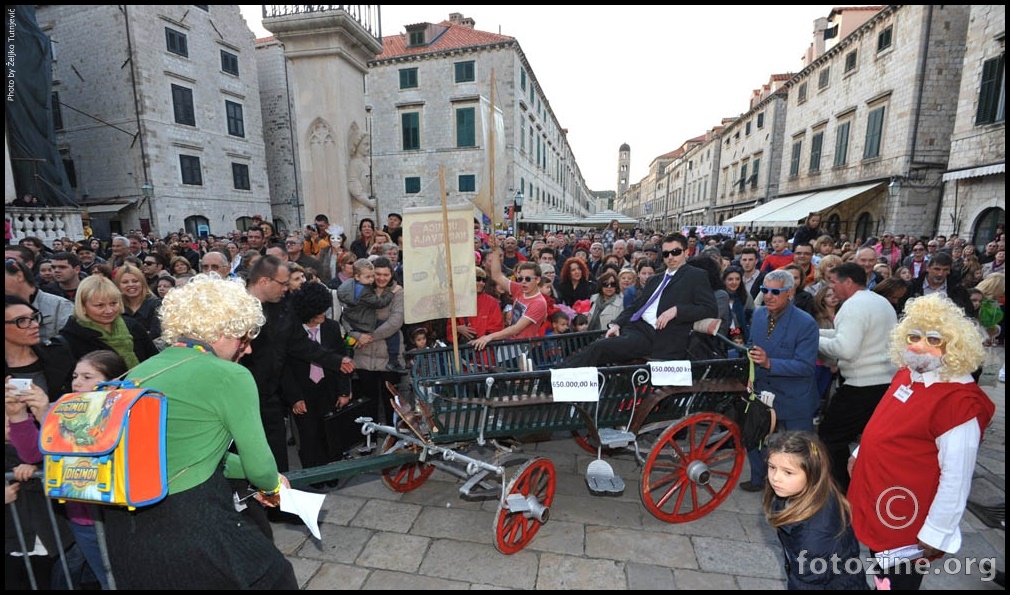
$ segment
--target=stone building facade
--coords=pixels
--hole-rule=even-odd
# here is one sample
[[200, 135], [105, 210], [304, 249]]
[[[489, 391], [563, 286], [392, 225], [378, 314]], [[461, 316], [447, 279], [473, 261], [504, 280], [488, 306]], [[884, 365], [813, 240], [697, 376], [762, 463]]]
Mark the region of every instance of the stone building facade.
[[955, 233], [981, 244], [993, 238], [998, 225], [1005, 222], [1006, 205], [1005, 162], [1005, 5], [971, 5], [968, 27], [968, 33], [951, 142], [948, 170], [943, 177], [943, 200], [937, 231], [948, 236]]
[[697, 176], [704, 144], [687, 147], [682, 157], [666, 168], [673, 178], [667, 187], [671, 197], [663, 220], [680, 224], [727, 224], [765, 230], [796, 227], [811, 209], [821, 211], [830, 230], [862, 239], [888, 230], [921, 236], [939, 232], [990, 235], [1005, 219], [1004, 6], [892, 5], [875, 7], [842, 7], [815, 21], [815, 39], [798, 74], [773, 76], [764, 88], [753, 93], [748, 111], [724, 122], [716, 134], [720, 146], [715, 191], [707, 205], [698, 199], [699, 188], [679, 194], [678, 188], [688, 189], [688, 176]]
[[373, 107], [371, 119], [373, 181], [380, 217], [412, 207], [439, 205], [440, 168], [444, 168], [447, 202], [455, 205], [474, 198], [482, 183], [482, 170], [490, 155], [483, 137], [479, 108], [491, 100], [491, 73], [495, 78], [494, 107], [502, 112], [504, 123], [504, 156], [495, 154], [497, 185], [505, 191], [496, 195], [496, 210], [512, 204], [517, 191], [524, 196], [523, 218], [549, 212], [562, 212], [579, 219], [593, 212], [595, 204], [566, 139], [566, 132], [556, 116], [516, 38], [478, 30], [473, 20], [455, 12], [444, 22], [409, 25], [405, 34], [385, 36], [383, 53], [369, 63], [367, 100]]
[[112, 231], [149, 228], [162, 234], [181, 229], [219, 234], [234, 230], [251, 214], [271, 212], [262, 133], [258, 75], [254, 59], [253, 36], [236, 5], [84, 5], [38, 5], [37, 16], [40, 26], [52, 37], [55, 53], [53, 93], [62, 106], [57, 140], [65, 159], [73, 164], [78, 192], [84, 199], [97, 233], [103, 225]]

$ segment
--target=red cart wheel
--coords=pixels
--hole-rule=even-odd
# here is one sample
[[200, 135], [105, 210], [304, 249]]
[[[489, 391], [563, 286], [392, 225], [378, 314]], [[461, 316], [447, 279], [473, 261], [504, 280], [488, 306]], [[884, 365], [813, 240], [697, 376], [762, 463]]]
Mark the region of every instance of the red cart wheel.
[[661, 520], [672, 523], [689, 522], [702, 517], [718, 507], [732, 492], [741, 473], [746, 453], [741, 445], [738, 427], [727, 418], [717, 413], [702, 413], [693, 415], [667, 429], [660, 437], [650, 452], [644, 467], [641, 480], [641, 500], [652, 515]]
[[583, 449], [589, 453], [595, 455], [597, 454], [597, 450], [598, 442], [590, 436], [588, 430], [584, 429], [579, 430], [572, 430], [572, 436], [578, 445]]
[[556, 485], [556, 471], [552, 462], [545, 458], [537, 458], [527, 462], [520, 467], [506, 488], [506, 500], [515, 499], [516, 495], [526, 499], [526, 510], [511, 510], [500, 506], [495, 516], [495, 547], [501, 553], [511, 555], [523, 549], [533, 538], [549, 517], [549, 508], [553, 501]]
[[[401, 493], [411, 491], [418, 488], [431, 476], [435, 469], [431, 464], [415, 462], [381, 470], [382, 482], [391, 490]], [[381, 453], [385, 454], [392, 449], [397, 440], [395, 436], [387, 435], [382, 446]], [[408, 449], [419, 449], [414, 445], [407, 445]]]

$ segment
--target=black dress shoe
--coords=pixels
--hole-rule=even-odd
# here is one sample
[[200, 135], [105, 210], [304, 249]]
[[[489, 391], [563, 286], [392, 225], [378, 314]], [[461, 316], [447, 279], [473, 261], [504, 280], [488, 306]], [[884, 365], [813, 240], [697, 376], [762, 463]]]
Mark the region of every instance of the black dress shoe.
[[741, 482], [739, 487], [744, 491], [749, 492], [757, 492], [765, 490], [763, 485], [758, 485], [748, 482]]

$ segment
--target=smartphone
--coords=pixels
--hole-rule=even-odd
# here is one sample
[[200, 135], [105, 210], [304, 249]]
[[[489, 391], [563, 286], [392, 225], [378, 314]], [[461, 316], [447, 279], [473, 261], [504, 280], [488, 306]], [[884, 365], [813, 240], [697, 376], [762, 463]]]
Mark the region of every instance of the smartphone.
[[8, 382], [16, 387], [17, 392], [26, 392], [30, 391], [32, 383], [31, 379], [23, 378], [13, 378]]

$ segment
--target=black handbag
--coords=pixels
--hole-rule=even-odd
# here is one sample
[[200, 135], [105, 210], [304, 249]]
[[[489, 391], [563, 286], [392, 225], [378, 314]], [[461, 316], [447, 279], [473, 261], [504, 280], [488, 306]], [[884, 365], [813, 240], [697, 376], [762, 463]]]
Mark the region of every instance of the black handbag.
[[341, 460], [348, 451], [364, 442], [365, 437], [361, 432], [361, 424], [354, 421], [361, 417], [369, 417], [377, 421], [377, 401], [368, 397], [364, 397], [353, 400], [343, 407], [332, 410], [325, 414], [323, 418], [327, 450], [327, 456], [334, 460]]

